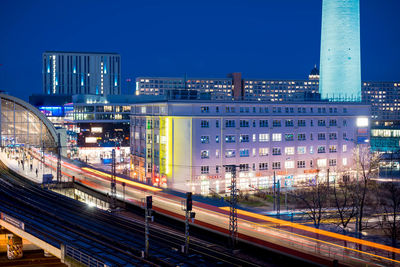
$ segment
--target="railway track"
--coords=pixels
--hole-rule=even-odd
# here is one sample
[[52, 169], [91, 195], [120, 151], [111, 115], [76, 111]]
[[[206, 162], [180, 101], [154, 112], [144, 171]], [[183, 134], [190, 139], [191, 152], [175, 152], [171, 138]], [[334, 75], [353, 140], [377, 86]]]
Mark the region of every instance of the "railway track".
[[150, 240], [151, 244], [150, 257], [146, 260], [141, 258], [141, 252], [144, 242], [144, 225], [143, 221], [124, 218], [105, 211], [90, 208], [85, 204], [43, 189], [9, 170], [4, 164], [0, 161], [0, 175], [3, 179], [0, 183], [1, 194], [0, 199], [0, 209], [21, 220], [32, 222], [26, 224], [30, 232], [44, 237], [51, 243], [59, 247], [61, 243], [71, 243], [74, 247], [87, 251], [99, 251], [93, 256], [116, 266], [139, 265], [158, 266], [211, 266], [215, 265], [236, 266], [258, 266], [244, 260], [234, 258], [232, 254], [217, 251], [211, 243], [203, 242], [199, 240], [191, 242], [189, 257], [182, 255], [179, 251], [183, 239], [181, 234], [174, 232], [169, 232], [153, 225], [150, 229]]

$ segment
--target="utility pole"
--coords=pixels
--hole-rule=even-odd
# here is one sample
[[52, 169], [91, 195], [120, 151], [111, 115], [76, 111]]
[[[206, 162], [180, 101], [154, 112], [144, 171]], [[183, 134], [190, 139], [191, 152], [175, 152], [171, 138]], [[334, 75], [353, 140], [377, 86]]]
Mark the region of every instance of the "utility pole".
[[[356, 154], [357, 152], [356, 158], [357, 156], [356, 163], [356, 173], [357, 191], [357, 195], [359, 192], [359, 157], [360, 157], [359, 153], [360, 153], [359, 149], [359, 145], [357, 142], [356, 147]], [[356, 212], [356, 223], [355, 230], [357, 238], [359, 237], [359, 207], [360, 203], [358, 199], [357, 201]]]
[[190, 219], [194, 220], [195, 216], [195, 212], [192, 212], [193, 203], [192, 198], [192, 192], [187, 192], [186, 195], [186, 207], [184, 208], [185, 212], [185, 240], [184, 251], [182, 251], [186, 254], [188, 254], [189, 250], [189, 243], [190, 239], [189, 230], [189, 219]]
[[57, 154], [58, 152], [57, 159], [57, 183], [60, 184], [61, 182], [61, 151], [61, 141], [60, 133], [57, 134], [58, 139]]
[[279, 219], [280, 216], [280, 180], [278, 180], [277, 185], [277, 215]]
[[111, 185], [110, 207], [113, 212], [116, 208], [116, 168], [115, 153], [115, 149], [113, 149], [112, 152], [112, 166]]
[[274, 170], [273, 177], [273, 210], [276, 211], [276, 174]]
[[237, 203], [238, 199], [237, 195], [236, 178], [236, 170], [237, 166], [235, 165], [225, 165], [230, 169], [231, 173], [231, 182], [230, 203], [230, 207], [229, 222], [230, 244], [232, 250], [234, 250], [236, 244], [238, 232], [237, 219]]
[[149, 219], [152, 220], [152, 215], [151, 217], [152, 211], [152, 196], [146, 196], [145, 211], [145, 248], [144, 257], [147, 258], [149, 254]]

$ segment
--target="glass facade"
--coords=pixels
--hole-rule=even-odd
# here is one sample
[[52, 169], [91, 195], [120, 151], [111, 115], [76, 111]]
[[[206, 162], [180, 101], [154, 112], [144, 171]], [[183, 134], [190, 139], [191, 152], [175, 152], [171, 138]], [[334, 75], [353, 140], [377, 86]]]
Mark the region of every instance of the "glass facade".
[[0, 104], [1, 116], [0, 118], [1, 122], [1, 146], [15, 145], [40, 147], [44, 146], [49, 149], [56, 148], [56, 141], [48, 128], [39, 116], [32, 110], [23, 105], [23, 101], [15, 101], [11, 98], [9, 99], [2, 96]]

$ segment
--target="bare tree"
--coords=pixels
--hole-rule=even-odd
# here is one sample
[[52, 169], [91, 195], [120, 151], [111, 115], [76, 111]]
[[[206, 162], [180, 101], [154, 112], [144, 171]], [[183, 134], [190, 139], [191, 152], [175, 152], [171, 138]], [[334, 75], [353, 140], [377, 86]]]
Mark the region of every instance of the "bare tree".
[[294, 191], [293, 197], [301, 202], [302, 206], [307, 210], [308, 217], [312, 220], [315, 227], [319, 228], [323, 217], [323, 213], [324, 213], [327, 207], [328, 191], [328, 187], [326, 183], [319, 181], [318, 176], [316, 176], [315, 183], [308, 186], [304, 189]]
[[335, 224], [340, 227], [345, 231], [350, 221], [355, 218], [357, 209], [356, 204], [357, 200], [356, 199], [355, 188], [356, 186], [354, 182], [350, 181], [348, 174], [344, 173], [342, 177], [343, 177], [342, 181], [338, 182], [339, 183], [334, 183], [333, 190], [333, 201], [339, 217], [339, 221]]
[[368, 199], [368, 194], [369, 190], [375, 187], [375, 183], [370, 179], [378, 176], [379, 163], [380, 157], [378, 154], [371, 153], [370, 146], [359, 146], [356, 152], [356, 164], [358, 165], [357, 170], [357, 178], [355, 191], [356, 197], [356, 204], [358, 216], [357, 228], [359, 233], [367, 228], [368, 221], [364, 221], [365, 214], [366, 208], [366, 203]]
[[400, 183], [391, 182], [381, 183], [379, 186], [379, 190], [377, 190], [377, 195], [379, 206], [379, 211], [383, 214], [379, 218], [379, 225], [385, 235], [391, 239], [392, 245], [394, 247], [398, 247], [398, 243], [400, 236]]

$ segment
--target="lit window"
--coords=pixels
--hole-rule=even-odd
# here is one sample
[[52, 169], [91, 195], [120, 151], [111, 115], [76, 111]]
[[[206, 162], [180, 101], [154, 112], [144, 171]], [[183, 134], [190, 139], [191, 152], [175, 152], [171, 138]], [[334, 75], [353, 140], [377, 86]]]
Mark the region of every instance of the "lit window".
[[327, 163], [327, 159], [318, 159], [317, 162], [317, 166], [320, 167], [326, 167]]
[[293, 147], [285, 147], [285, 154], [288, 155], [294, 155], [295, 151], [295, 148]]
[[285, 161], [285, 168], [288, 169], [294, 168], [294, 161]]
[[276, 133], [272, 134], [272, 141], [281, 141], [282, 135], [279, 133]]

